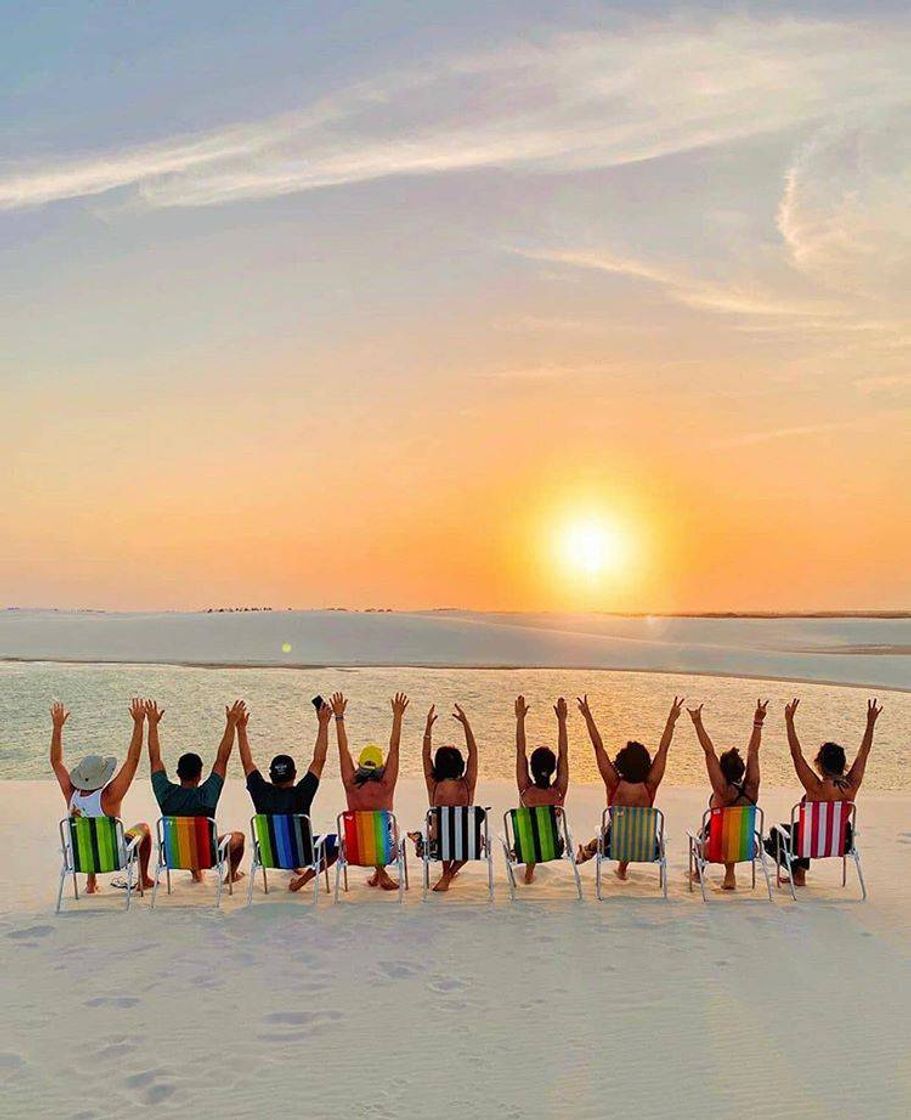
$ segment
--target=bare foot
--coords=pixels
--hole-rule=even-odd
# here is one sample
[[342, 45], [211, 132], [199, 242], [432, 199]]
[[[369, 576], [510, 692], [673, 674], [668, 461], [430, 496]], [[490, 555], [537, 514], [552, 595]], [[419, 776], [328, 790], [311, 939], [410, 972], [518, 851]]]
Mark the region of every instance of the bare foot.
[[142, 890], [149, 890], [153, 889], [155, 885], [155, 881], [147, 876], [146, 878], [142, 883]]
[[700, 878], [699, 873], [696, 869], [687, 873], [687, 878], [692, 881], [696, 883], [700, 883]]
[[727, 891], [736, 891], [736, 880], [732, 874], [730, 877], [726, 876], [725, 877], [722, 883], [721, 889]]
[[529, 884], [533, 883], [535, 874], [535, 867], [526, 865], [524, 876], [524, 880], [525, 884]]
[[[806, 872], [801, 869], [795, 869], [793, 873], [793, 885], [796, 887], [804, 887], [806, 884]], [[790, 881], [787, 876], [782, 876], [781, 881], [783, 885], [787, 885]]]
[[576, 863], [581, 864], [587, 862], [591, 857], [586, 851], [584, 847], [580, 844], [576, 856]]
[[627, 868], [619, 864], [614, 873], [620, 881], [628, 881], [628, 872]]
[[92, 883], [87, 883], [85, 893], [89, 895], [100, 893], [100, 887], [96, 882]]
[[432, 889], [435, 892], [446, 892], [450, 889], [451, 881], [451, 876], [444, 873]]
[[194, 883], [199, 883], [203, 882], [203, 876], [201, 871], [191, 871], [191, 881]]
[[236, 883], [245, 877], [245, 872], [239, 870], [234, 872], [233, 876], [229, 875], [225, 877], [224, 883], [227, 885], [230, 882]]
[[314, 871], [311, 869], [304, 872], [300, 875], [291, 879], [289, 883], [289, 891], [294, 892], [298, 891], [313, 879]]
[[384, 869], [378, 869], [378, 884], [383, 890], [390, 891], [397, 891], [400, 885], [392, 879]]
[[379, 883], [379, 873], [376, 869], [373, 874], [368, 878], [366, 886], [370, 887], [377, 887]]

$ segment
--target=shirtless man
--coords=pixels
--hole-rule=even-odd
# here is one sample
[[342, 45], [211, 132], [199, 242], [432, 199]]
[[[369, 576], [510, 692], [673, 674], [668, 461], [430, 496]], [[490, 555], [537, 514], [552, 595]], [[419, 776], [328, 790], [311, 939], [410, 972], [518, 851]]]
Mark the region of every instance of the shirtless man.
[[[361, 751], [356, 767], [350, 754], [345, 723], [346, 700], [341, 692], [332, 694], [330, 704], [335, 720], [340, 762], [341, 779], [346, 793], [348, 809], [352, 811], [393, 810], [394, 793], [399, 769], [399, 755], [403, 718], [409, 702], [404, 693], [396, 693], [391, 702], [393, 721], [388, 752], [384, 763], [381, 749], [371, 743]], [[385, 890], [398, 890], [398, 885], [389, 875], [384, 867], [377, 867], [368, 881], [368, 886], [378, 886]]]
[[[115, 777], [116, 758], [91, 755], [86, 757], [70, 772], [63, 763], [63, 728], [70, 714], [63, 704], [57, 702], [51, 707], [52, 733], [50, 749], [50, 762], [66, 802], [69, 816], [120, 817], [123, 800], [134, 778], [142, 751], [145, 708], [142, 700], [134, 698], [129, 706], [133, 722], [133, 732], [123, 765]], [[149, 825], [143, 822], [133, 826], [125, 835], [127, 840], [140, 836], [139, 854], [141, 891], [155, 886], [148, 873], [152, 845]], [[86, 893], [91, 894], [98, 892], [96, 876], [90, 873], [87, 877]]]

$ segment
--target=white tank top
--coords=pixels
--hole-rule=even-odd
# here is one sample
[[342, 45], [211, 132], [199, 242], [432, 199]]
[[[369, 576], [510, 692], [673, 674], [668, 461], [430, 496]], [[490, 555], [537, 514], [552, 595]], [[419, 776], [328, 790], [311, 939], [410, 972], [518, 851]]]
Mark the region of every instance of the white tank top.
[[102, 806], [102, 797], [104, 788], [87, 793], [83, 793], [77, 789], [72, 795], [69, 804], [69, 812], [71, 816], [79, 816], [95, 818], [105, 816]]

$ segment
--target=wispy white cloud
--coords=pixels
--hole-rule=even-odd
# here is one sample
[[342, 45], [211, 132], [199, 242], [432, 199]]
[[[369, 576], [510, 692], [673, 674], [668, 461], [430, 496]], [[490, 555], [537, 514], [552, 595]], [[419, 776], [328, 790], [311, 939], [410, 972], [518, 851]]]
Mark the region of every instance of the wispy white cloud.
[[764, 430], [738, 434], [718, 440], [712, 445], [716, 448], [728, 448], [749, 446], [766, 442], [821, 435], [833, 432], [857, 429], [869, 426], [871, 422], [869, 415], [846, 420], [780, 427]]
[[522, 44], [467, 58], [440, 61], [413, 73], [391, 75], [355, 87], [296, 112], [189, 137], [129, 149], [60, 159], [38, 166], [7, 165], [0, 173], [0, 209], [14, 209], [131, 187], [150, 206], [200, 206], [267, 197], [400, 175], [428, 175], [489, 166], [555, 171], [616, 166], [798, 126], [873, 107], [894, 105], [908, 96], [909, 25], [727, 18], [708, 24], [632, 22], [621, 31], [558, 36], [538, 47]]

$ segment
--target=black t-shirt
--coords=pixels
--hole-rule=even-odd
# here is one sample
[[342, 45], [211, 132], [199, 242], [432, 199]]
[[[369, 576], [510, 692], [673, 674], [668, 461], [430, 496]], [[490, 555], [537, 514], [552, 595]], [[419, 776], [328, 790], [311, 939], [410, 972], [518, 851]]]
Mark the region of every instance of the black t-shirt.
[[319, 778], [309, 770], [295, 786], [281, 789], [263, 778], [259, 770], [255, 769], [247, 775], [246, 784], [257, 813], [266, 814], [309, 814], [312, 802], [319, 784]]

